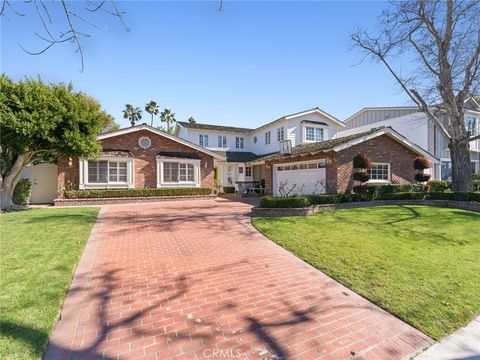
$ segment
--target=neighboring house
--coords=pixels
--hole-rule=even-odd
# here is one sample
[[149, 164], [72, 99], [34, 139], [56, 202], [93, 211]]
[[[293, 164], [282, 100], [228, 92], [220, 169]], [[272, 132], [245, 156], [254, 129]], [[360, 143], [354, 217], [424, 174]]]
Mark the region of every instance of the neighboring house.
[[[419, 111], [417, 107], [378, 107], [374, 108], [364, 108], [345, 120], [346, 128], [339, 133], [338, 136], [346, 136], [380, 126], [390, 126], [414, 143], [427, 150], [440, 160], [440, 163], [434, 167], [432, 175], [434, 179], [451, 179], [451, 161], [448, 146], [448, 137], [441, 128], [429, 121], [424, 113]], [[480, 106], [473, 98], [469, 98], [465, 103], [465, 125], [471, 135], [477, 135], [480, 131]], [[480, 140], [470, 142], [471, 173], [480, 173]], [[436, 115], [447, 125], [449, 120], [440, 109]]]
[[351, 191], [353, 183], [352, 176], [353, 172], [352, 163], [354, 156], [360, 153], [366, 153], [374, 160], [370, 170], [372, 177], [371, 182], [388, 183], [409, 183], [414, 181], [413, 160], [419, 155], [427, 157], [435, 164], [440, 163], [433, 155], [391, 128], [381, 128], [366, 131], [349, 136], [340, 136], [345, 128], [345, 124], [318, 108], [309, 110], [285, 116], [258, 128], [252, 129], [182, 122], [177, 123], [175, 134], [180, 137], [223, 155], [226, 159], [222, 161], [216, 161], [217, 175], [222, 186], [235, 186], [237, 190], [242, 191], [252, 187], [257, 188], [259, 183], [264, 183], [265, 192], [277, 195], [282, 192], [301, 193], [325, 192], [330, 193]]
[[62, 158], [58, 160], [58, 181], [59, 197], [65, 190], [74, 189], [95, 189], [118, 188], [129, 189], [134, 188], [197, 187], [214, 188], [214, 160], [223, 161], [224, 157], [210, 150], [147, 125], [143, 124], [136, 126], [104, 133], [98, 136], [98, 140], [102, 146], [103, 150], [97, 159]]

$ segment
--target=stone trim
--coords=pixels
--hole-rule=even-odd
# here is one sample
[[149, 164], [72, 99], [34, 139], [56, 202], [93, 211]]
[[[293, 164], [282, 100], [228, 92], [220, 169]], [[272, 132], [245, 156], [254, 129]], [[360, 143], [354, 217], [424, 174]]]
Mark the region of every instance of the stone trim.
[[347, 209], [369, 207], [391, 205], [416, 205], [433, 206], [451, 208], [480, 212], [480, 203], [472, 202], [467, 202], [444, 200], [382, 200], [380, 201], [356, 202], [347, 203], [329, 204], [313, 205], [303, 208], [267, 208], [253, 207], [251, 215], [253, 217], [266, 217], [289, 216], [308, 216], [313, 215], [318, 212], [342, 209]]
[[100, 205], [120, 204], [135, 203], [152, 202], [169, 201], [196, 200], [212, 199], [216, 198], [216, 194], [210, 195], [198, 195], [176, 196], [163, 196], [141, 197], [128, 197], [106, 198], [93, 198], [71, 199], [59, 198], [54, 200], [54, 206], [84, 206], [93, 205], [91, 206]]

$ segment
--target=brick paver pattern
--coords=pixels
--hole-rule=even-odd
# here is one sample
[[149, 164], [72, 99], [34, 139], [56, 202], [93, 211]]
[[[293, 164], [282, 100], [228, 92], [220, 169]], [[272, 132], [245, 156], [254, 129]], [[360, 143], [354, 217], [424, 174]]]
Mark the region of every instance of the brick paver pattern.
[[59, 322], [50, 339], [46, 359], [283, 359], [407, 359], [433, 342], [430, 338], [366, 300], [270, 241], [253, 228], [248, 215], [251, 206], [245, 203], [220, 199], [104, 206], [77, 269]]

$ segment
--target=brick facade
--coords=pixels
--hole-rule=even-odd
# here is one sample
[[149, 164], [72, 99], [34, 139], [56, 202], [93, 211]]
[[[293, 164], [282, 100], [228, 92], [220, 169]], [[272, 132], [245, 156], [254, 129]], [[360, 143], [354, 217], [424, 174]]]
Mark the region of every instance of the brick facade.
[[397, 141], [386, 135], [382, 135], [372, 139], [350, 147], [342, 151], [336, 152], [331, 151], [312, 155], [304, 155], [281, 159], [275, 159], [266, 162], [266, 178], [265, 187], [266, 193], [272, 194], [273, 170], [273, 165], [284, 163], [314, 160], [325, 158], [327, 163], [326, 168], [326, 191], [331, 194], [336, 193], [343, 193], [350, 192], [354, 184], [352, 176], [353, 172], [353, 157], [358, 154], [366, 154], [371, 158], [372, 162], [390, 163], [391, 177], [391, 182], [397, 184], [415, 183], [415, 178], [416, 170], [413, 169], [413, 161], [418, 155]]
[[[193, 154], [199, 157], [201, 161], [200, 166], [201, 187], [208, 188], [213, 188], [214, 184], [214, 157], [162, 136], [146, 130], [137, 131], [100, 140], [103, 149], [108, 150], [128, 150], [135, 157], [134, 164], [135, 188], [155, 188], [157, 185], [157, 169], [156, 156], [161, 152], [181, 152]], [[59, 197], [61, 197], [63, 190], [74, 189], [79, 189], [79, 162], [78, 158], [74, 158], [70, 167], [68, 158], [62, 158], [58, 160], [58, 181]], [[149, 137], [152, 143], [148, 149], [142, 149], [138, 144], [138, 139], [143, 136]]]

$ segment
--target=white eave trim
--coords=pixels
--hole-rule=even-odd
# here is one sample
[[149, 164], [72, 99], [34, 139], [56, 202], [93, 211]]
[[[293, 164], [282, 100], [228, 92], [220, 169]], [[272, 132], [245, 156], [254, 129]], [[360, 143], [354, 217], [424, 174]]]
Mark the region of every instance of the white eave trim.
[[96, 140], [101, 140], [122, 135], [142, 130], [146, 130], [174, 141], [211, 156], [219, 160], [225, 160], [226, 158], [217, 153], [216, 153], [205, 148], [170, 134], [145, 124], [144, 124], [133, 127], [116, 130], [102, 134], [98, 135]]
[[347, 127], [344, 123], [337, 119], [327, 113], [326, 113], [318, 108], [314, 108], [316, 109], [313, 109], [298, 113], [286, 116], [283, 118], [287, 120], [295, 118], [300, 117], [314, 113], [317, 113], [323, 116], [332, 121], [338, 125], [342, 127]]
[[406, 147], [415, 152], [425, 157], [431, 161], [435, 164], [439, 164], [439, 159], [430, 153], [419, 146], [409, 141], [404, 137], [392, 129], [388, 128], [385, 128], [367, 135], [360, 137], [333, 147], [333, 151], [338, 152], [346, 149], [352, 146], [357, 145], [364, 142], [382, 135], [387, 135], [393, 138]]

